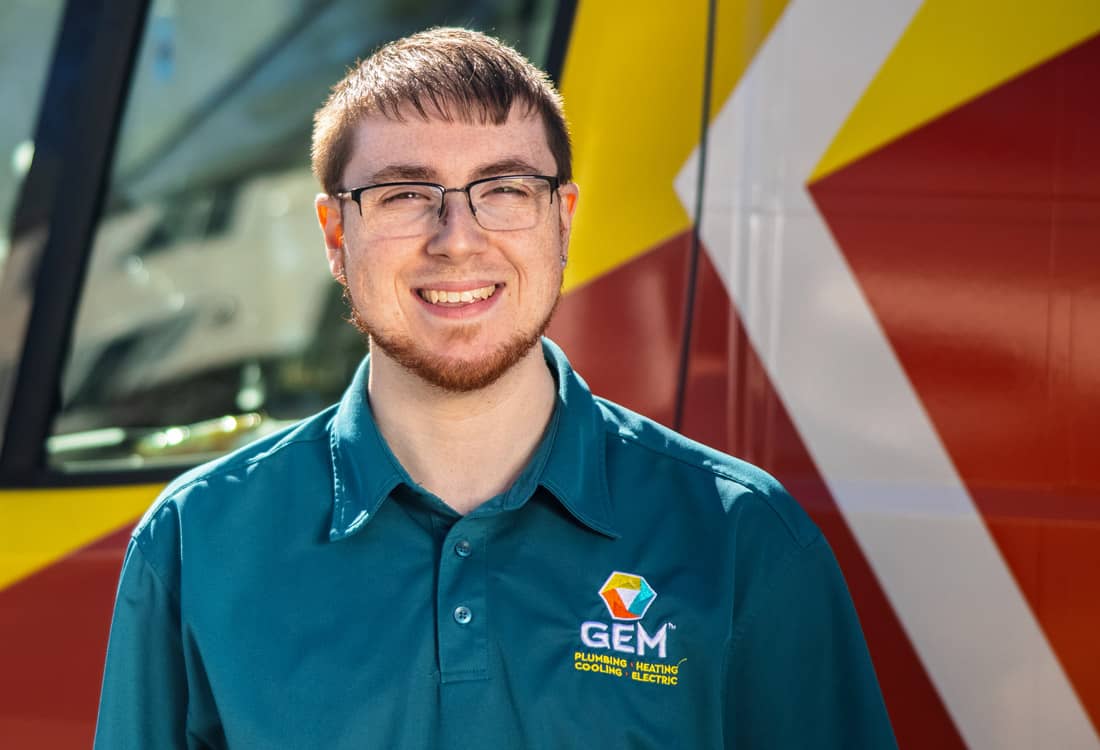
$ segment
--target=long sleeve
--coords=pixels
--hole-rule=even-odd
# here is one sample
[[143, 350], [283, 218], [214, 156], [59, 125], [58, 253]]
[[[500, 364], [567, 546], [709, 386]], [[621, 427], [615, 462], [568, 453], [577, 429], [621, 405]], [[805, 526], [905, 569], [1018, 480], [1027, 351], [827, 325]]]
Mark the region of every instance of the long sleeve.
[[198, 746], [188, 739], [186, 724], [188, 697], [187, 679], [181, 640], [178, 595], [167, 587], [145, 558], [137, 542], [131, 539], [123, 566], [111, 629], [94, 747], [99, 750], [194, 748]]
[[859, 748], [869, 750], [897, 747], [854, 607], [838, 566], [823, 536], [791, 551], [758, 589], [739, 622], [735, 622], [728, 652], [726, 746], [743, 750], [814, 747], [820, 750]]

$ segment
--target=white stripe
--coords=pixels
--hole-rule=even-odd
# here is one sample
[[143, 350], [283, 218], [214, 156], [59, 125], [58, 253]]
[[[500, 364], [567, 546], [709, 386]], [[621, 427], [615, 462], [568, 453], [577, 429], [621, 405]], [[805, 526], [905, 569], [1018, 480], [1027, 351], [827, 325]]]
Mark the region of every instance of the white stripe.
[[[969, 748], [1096, 748], [1100, 743], [1086, 713], [1003, 559], [841, 253], [804, 187], [809, 175], [917, 9], [919, 0], [793, 1], [709, 131], [702, 238], [773, 383]], [[676, 188], [683, 206], [694, 209], [698, 150], [677, 176]]]

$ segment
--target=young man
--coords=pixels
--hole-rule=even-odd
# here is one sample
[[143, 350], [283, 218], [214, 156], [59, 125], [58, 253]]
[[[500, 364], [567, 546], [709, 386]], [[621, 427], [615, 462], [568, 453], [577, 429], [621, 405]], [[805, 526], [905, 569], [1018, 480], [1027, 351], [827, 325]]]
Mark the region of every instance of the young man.
[[439, 28], [385, 46], [347, 76], [315, 118], [314, 167], [325, 192], [315, 202], [332, 274], [345, 287], [354, 322], [370, 339], [370, 353], [340, 404], [281, 433], [189, 473], [172, 484], [135, 530], [123, 570], [108, 656], [97, 737], [99, 748], [434, 748], [448, 746], [511, 748], [882, 748], [895, 743], [848, 592], [826, 541], [793, 500], [766, 474], [591, 395], [559, 349], [540, 337], [557, 303], [578, 196], [559, 98], [544, 76], [513, 50], [475, 32]]

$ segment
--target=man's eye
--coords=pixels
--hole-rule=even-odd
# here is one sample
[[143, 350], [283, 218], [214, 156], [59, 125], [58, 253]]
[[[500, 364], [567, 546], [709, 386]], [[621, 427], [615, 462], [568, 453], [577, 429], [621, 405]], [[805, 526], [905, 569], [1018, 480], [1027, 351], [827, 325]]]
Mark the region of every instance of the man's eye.
[[427, 194], [411, 190], [398, 191], [384, 195], [381, 199], [381, 203], [388, 205], [407, 203], [413, 203], [419, 201], [426, 201], [431, 200], [431, 196]]
[[527, 197], [531, 192], [522, 185], [516, 184], [500, 184], [492, 187], [488, 194], [495, 196], [510, 197]]

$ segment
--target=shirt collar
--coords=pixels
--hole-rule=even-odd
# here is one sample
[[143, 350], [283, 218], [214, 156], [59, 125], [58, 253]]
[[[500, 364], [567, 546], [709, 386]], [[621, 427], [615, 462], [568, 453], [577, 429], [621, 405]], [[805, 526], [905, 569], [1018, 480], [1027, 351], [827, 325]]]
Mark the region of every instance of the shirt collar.
[[411, 484], [407, 474], [393, 455], [378, 430], [370, 408], [367, 392], [370, 359], [368, 355], [359, 366], [335, 413], [329, 433], [333, 483], [333, 514], [329, 537], [332, 542], [351, 536], [366, 524], [393, 490], [402, 483]]
[[[544, 357], [556, 380], [558, 392], [554, 413], [541, 445], [517, 481], [501, 499], [503, 507], [513, 507], [525, 502], [538, 484], [544, 487], [579, 521], [595, 531], [613, 538], [619, 536], [612, 524], [612, 514], [606, 478], [604, 430], [598, 408], [586, 384], [572, 369], [563, 351], [545, 337], [542, 342]], [[329, 539], [335, 541], [354, 535], [373, 517], [384, 500], [401, 484], [416, 486], [387, 446], [374, 421], [367, 395], [369, 355], [360, 365], [335, 414], [330, 430], [330, 443], [333, 477], [333, 513]]]
[[558, 391], [556, 408], [558, 422], [547, 460], [539, 483], [553, 494], [573, 516], [590, 528], [612, 538], [619, 536], [612, 522], [612, 510], [607, 483], [605, 431], [602, 416], [587, 384], [573, 369], [561, 349], [549, 339], [542, 338], [544, 356], [556, 380]]

